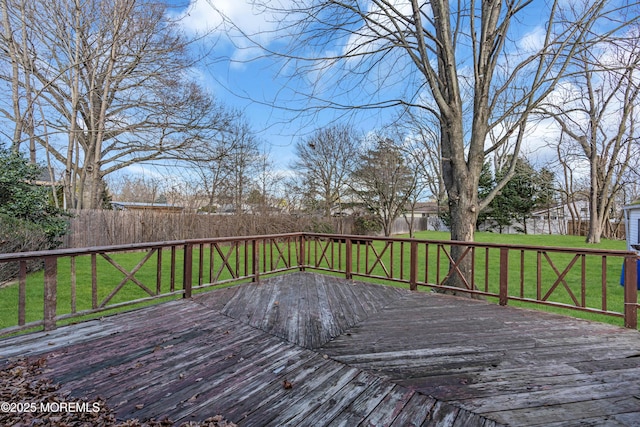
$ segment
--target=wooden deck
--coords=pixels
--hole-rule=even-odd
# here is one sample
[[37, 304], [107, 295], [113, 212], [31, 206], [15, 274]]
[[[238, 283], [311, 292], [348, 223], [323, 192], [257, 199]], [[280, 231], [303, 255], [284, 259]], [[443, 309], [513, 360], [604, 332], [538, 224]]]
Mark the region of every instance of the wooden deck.
[[312, 273], [296, 273], [265, 279], [259, 284], [241, 285], [98, 320], [0, 341], [0, 362], [13, 357], [47, 355], [47, 376], [62, 385], [61, 389], [79, 399], [104, 397], [120, 418], [159, 418], [167, 416], [177, 423], [203, 419], [218, 414], [242, 426], [321, 425], [406, 426], [410, 425], [475, 426], [574, 426], [581, 425], [640, 426], [640, 333], [597, 323], [448, 296], [359, 283]]

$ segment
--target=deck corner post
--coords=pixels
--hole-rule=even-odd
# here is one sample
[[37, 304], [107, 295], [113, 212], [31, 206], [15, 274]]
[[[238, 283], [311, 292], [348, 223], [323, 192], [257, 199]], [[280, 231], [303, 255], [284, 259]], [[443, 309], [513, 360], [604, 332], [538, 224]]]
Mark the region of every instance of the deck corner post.
[[625, 328], [637, 329], [637, 285], [638, 281], [637, 272], [637, 256], [633, 253], [625, 257], [624, 296], [624, 318]]
[[56, 317], [57, 295], [57, 257], [45, 257], [44, 260], [44, 330], [49, 331], [56, 328]]
[[184, 291], [183, 298], [187, 299], [192, 297], [192, 268], [193, 246], [190, 244], [184, 244], [184, 256], [183, 279], [183, 289]]
[[345, 277], [348, 281], [352, 279], [352, 241], [350, 237], [345, 238]]
[[298, 261], [299, 271], [305, 271], [305, 267], [306, 257], [305, 252], [306, 236], [303, 232], [301, 235], [300, 233], [299, 246], [299, 257]]
[[417, 241], [412, 240], [410, 244], [410, 290], [415, 291], [417, 290], [417, 277], [418, 259], [417, 261], [418, 255], [418, 250]]
[[260, 275], [259, 270], [260, 272], [259, 253], [259, 245], [256, 239], [252, 239], [252, 282], [259, 283], [260, 279]]
[[509, 271], [508, 267], [509, 253], [509, 249], [505, 247], [500, 247], [500, 266], [499, 289], [499, 305], [506, 306], [508, 302], [508, 277]]

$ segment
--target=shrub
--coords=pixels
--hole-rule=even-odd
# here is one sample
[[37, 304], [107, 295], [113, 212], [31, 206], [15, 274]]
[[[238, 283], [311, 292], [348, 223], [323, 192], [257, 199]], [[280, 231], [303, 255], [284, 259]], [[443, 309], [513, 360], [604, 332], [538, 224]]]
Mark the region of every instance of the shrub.
[[[43, 230], [38, 226], [30, 222], [10, 217], [6, 215], [0, 215], [0, 253], [9, 253], [44, 250], [50, 248], [50, 242], [49, 238]], [[19, 266], [18, 262], [12, 262], [8, 263], [0, 263], [0, 283], [11, 281], [17, 277], [19, 270]], [[42, 267], [42, 262], [38, 261], [31, 261], [27, 263], [27, 272], [36, 271]]]
[[[55, 248], [62, 243], [62, 239], [68, 228], [65, 212], [50, 204], [49, 189], [34, 183], [42, 170], [37, 165], [29, 164], [20, 153], [12, 153], [0, 146], [0, 252], [7, 253], [42, 250]], [[0, 281], [12, 280], [18, 272], [17, 262], [10, 265], [0, 263]], [[30, 270], [37, 268], [37, 264], [28, 265]]]
[[29, 163], [20, 153], [12, 153], [0, 146], [0, 214], [8, 218], [13, 218], [25, 222], [26, 229], [35, 230], [32, 226], [41, 231], [47, 238], [49, 244], [47, 249], [59, 246], [61, 242], [61, 238], [66, 232], [68, 227], [65, 213], [51, 204], [49, 195], [50, 191], [47, 187], [39, 186], [34, 184], [41, 172], [41, 167]]
[[381, 230], [382, 226], [379, 220], [376, 216], [370, 215], [355, 215], [354, 218], [353, 230], [353, 234], [360, 235], [367, 235], [379, 233]]

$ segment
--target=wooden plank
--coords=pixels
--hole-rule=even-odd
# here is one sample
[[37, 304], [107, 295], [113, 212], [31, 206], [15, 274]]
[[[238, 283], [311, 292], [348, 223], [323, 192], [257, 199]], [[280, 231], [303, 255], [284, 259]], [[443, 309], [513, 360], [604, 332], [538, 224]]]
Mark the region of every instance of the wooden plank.
[[218, 289], [197, 294], [193, 296], [194, 301], [216, 311], [222, 310], [227, 303], [235, 296], [237, 292], [242, 292], [243, 285], [236, 285]]
[[[293, 401], [298, 400], [304, 396], [303, 386], [310, 382], [317, 381], [319, 377], [324, 375], [329, 376], [342, 369], [342, 365], [319, 357], [315, 352], [303, 351], [298, 359], [290, 360], [273, 370], [274, 379], [265, 387], [259, 390], [253, 389], [247, 390], [243, 395], [229, 395], [229, 401], [221, 404], [225, 409], [225, 413], [229, 418], [238, 420], [251, 419], [255, 416], [265, 421], [263, 414], [270, 411], [274, 417], [280, 408], [287, 406]], [[291, 384], [291, 388], [285, 387], [285, 380]], [[220, 402], [219, 397], [214, 396], [215, 402]], [[206, 412], [208, 408], [204, 406], [200, 408]]]
[[[619, 398], [615, 398], [567, 403], [561, 405], [541, 406], [530, 408], [512, 409], [496, 413], [487, 413], [486, 416], [498, 418], [507, 424], [516, 425], [572, 426], [581, 425], [608, 425], [637, 426], [640, 419], [639, 401], [636, 397]], [[596, 420], [595, 424], [589, 424], [587, 420]]]
[[298, 404], [302, 411], [307, 407], [320, 392], [322, 388], [329, 386], [338, 378], [343, 375], [352, 375], [346, 366], [336, 363], [329, 363], [313, 359], [316, 366], [304, 366], [301, 370], [287, 374], [287, 378], [292, 382], [292, 387], [286, 390], [281, 382], [279, 384], [281, 392], [277, 394], [278, 399], [264, 399], [268, 401], [261, 404], [257, 407], [237, 420], [242, 420], [243, 425], [263, 426], [268, 425], [286, 425], [288, 419], [294, 415], [286, 409]]
[[[481, 414], [504, 411], [551, 406], [568, 406], [587, 401], [597, 413], [591, 414], [585, 409], [581, 410], [583, 415], [596, 415], [607, 413], [596, 401], [609, 400], [619, 397], [622, 401], [640, 390], [640, 384], [636, 383], [630, 387], [620, 384], [608, 383], [610, 384], [592, 384], [577, 386], [568, 385], [551, 389], [532, 391], [493, 396], [487, 399], [465, 399], [464, 406], [468, 409]], [[640, 404], [640, 401], [636, 398], [636, 404]], [[640, 409], [639, 405], [635, 409]]]
[[314, 411], [324, 402], [329, 400], [336, 393], [346, 385], [357, 377], [360, 371], [343, 365], [340, 370], [327, 377], [323, 376], [319, 377], [317, 381], [303, 384], [304, 390], [307, 390], [305, 398], [292, 403], [285, 408], [274, 418], [263, 425], [268, 426], [295, 425], [305, 422], [306, 414]]
[[313, 282], [318, 298], [319, 322], [323, 330], [321, 338], [318, 343], [318, 347], [329, 341], [329, 340], [342, 334], [344, 331], [337, 320], [337, 316], [341, 314], [336, 306], [335, 300], [331, 301], [329, 291], [327, 288], [327, 282], [313, 275]]
[[[291, 346], [284, 347], [278, 351], [272, 353], [260, 363], [255, 363], [251, 358], [238, 361], [232, 371], [226, 372], [221, 375], [227, 380], [216, 382], [215, 386], [206, 383], [211, 376], [202, 376], [204, 384], [200, 387], [194, 387], [188, 392], [191, 396], [174, 414], [175, 419], [188, 420], [199, 411], [207, 413], [213, 408], [217, 408], [227, 416], [232, 406], [243, 400], [252, 397], [257, 400], [265, 399], [269, 396], [266, 391], [278, 386], [282, 387], [282, 380], [278, 374], [274, 373], [279, 365], [301, 357], [302, 349]], [[305, 357], [311, 357], [308, 353]]]
[[[212, 363], [204, 369], [196, 365], [190, 370], [191, 374], [187, 377], [181, 378], [173, 371], [167, 372], [165, 376], [165, 382], [155, 387], [151, 392], [136, 392], [126, 396], [119, 395], [121, 400], [124, 396], [127, 400], [116, 407], [119, 416], [154, 417], [162, 413], [169, 413], [177, 418], [181, 417], [183, 413], [188, 412], [188, 408], [195, 403], [200, 402], [201, 396], [233, 385], [245, 381], [255, 375], [264, 365], [266, 370], [270, 366], [269, 362], [275, 355], [276, 363], [282, 358], [288, 357], [291, 353], [291, 346], [273, 338], [249, 359], [245, 359], [239, 362], [240, 357], [228, 358], [220, 371], [220, 364]], [[150, 403], [141, 410], [137, 410], [136, 405], [145, 401]], [[207, 379], [199, 382], [198, 378]]]
[[295, 425], [303, 424], [312, 426], [324, 426], [333, 424], [333, 419], [352, 405], [368, 388], [370, 384], [376, 380], [376, 377], [366, 372], [360, 371], [353, 379], [338, 389], [337, 386], [334, 393], [324, 400], [313, 410], [297, 416], [288, 421]]
[[322, 318], [319, 288], [315, 283], [305, 283], [303, 291], [304, 293], [304, 306], [300, 309], [304, 310], [304, 315], [299, 316], [299, 320], [298, 331], [299, 329], [298, 343], [306, 348], [313, 349], [320, 346], [329, 339], [325, 330], [329, 328], [328, 324], [326, 329], [322, 322]]
[[84, 376], [83, 381], [86, 387], [98, 387], [105, 396], [119, 396], [122, 392], [122, 385], [130, 381], [129, 376], [133, 373], [143, 378], [143, 384], [138, 384], [133, 387], [138, 393], [142, 392], [151, 394], [166, 384], [179, 379], [194, 377], [200, 377], [200, 371], [207, 370], [211, 374], [224, 371], [230, 366], [234, 366], [241, 357], [249, 357], [263, 349], [254, 332], [240, 333], [237, 329], [232, 333], [226, 334], [222, 333], [222, 337], [236, 337], [225, 342], [218, 336], [212, 349], [208, 348], [208, 337], [200, 337], [194, 336], [193, 339], [204, 345], [198, 346], [185, 346], [170, 344], [165, 347], [161, 347], [148, 354], [113, 367], [107, 375], [99, 371], [95, 372], [95, 378], [91, 375]]
[[331, 425], [336, 426], [343, 426], [347, 427], [357, 425], [371, 414], [385, 397], [396, 386], [392, 383], [384, 381], [380, 378], [375, 378], [362, 393], [358, 396], [347, 406], [342, 409], [331, 421]]
[[391, 427], [414, 427], [421, 426], [427, 418], [436, 400], [428, 396], [418, 393], [414, 393], [406, 404], [402, 411], [392, 421], [392, 423], [388, 424]]

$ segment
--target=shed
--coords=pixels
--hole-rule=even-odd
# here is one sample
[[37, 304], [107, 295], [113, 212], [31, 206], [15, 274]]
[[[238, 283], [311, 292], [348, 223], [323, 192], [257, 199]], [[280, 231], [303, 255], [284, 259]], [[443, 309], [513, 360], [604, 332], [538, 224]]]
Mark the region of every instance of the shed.
[[627, 240], [627, 250], [634, 251], [640, 256], [640, 200], [623, 208], [625, 215], [625, 228]]
[[[625, 226], [627, 245], [627, 250], [636, 252], [635, 253], [639, 256], [636, 262], [637, 282], [637, 289], [640, 289], [640, 201], [637, 201], [623, 208], [625, 216]], [[621, 276], [621, 285], [624, 285], [624, 278], [625, 274], [624, 263], [623, 266]]]

